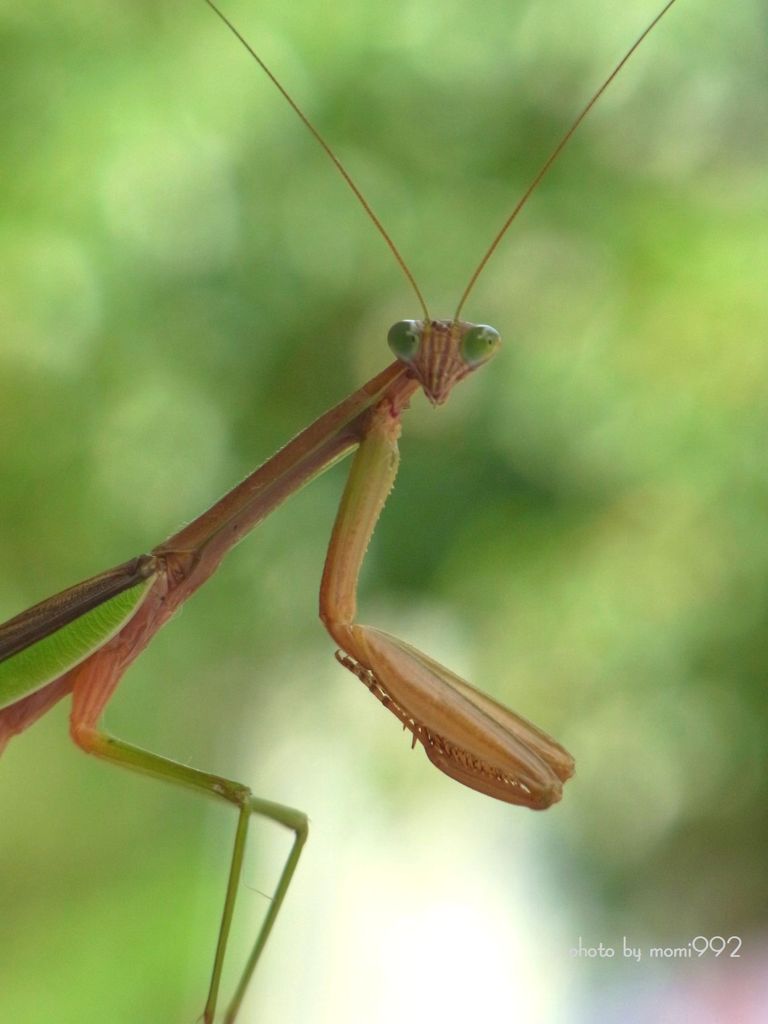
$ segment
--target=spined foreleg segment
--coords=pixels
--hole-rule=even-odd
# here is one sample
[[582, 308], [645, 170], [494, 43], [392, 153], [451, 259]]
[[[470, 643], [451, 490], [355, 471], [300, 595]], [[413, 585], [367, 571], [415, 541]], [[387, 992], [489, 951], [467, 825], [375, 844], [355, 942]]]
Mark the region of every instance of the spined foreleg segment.
[[[373, 670], [340, 649], [336, 653], [337, 660], [358, 678], [366, 687], [413, 735], [413, 745], [421, 743], [429, 759], [445, 773], [472, 788], [508, 802], [536, 809], [545, 809], [562, 797], [562, 784], [573, 774], [573, 759], [559, 744], [529, 722], [486, 697], [448, 670], [418, 652], [392, 637], [370, 629], [370, 634], [389, 640], [414, 656], [411, 666], [418, 678], [420, 667], [434, 673], [432, 681], [438, 691], [443, 687], [450, 688], [440, 696], [455, 704], [453, 722], [437, 707], [431, 720], [449, 722], [450, 735], [443, 734], [415, 715], [391, 693], [387, 686]], [[465, 701], [470, 693], [478, 698], [474, 705]], [[462, 731], [469, 738], [466, 743], [456, 740]], [[408, 688], [408, 680], [399, 679], [399, 685]], [[456, 690], [450, 691], [451, 681]], [[368, 631], [370, 627], [356, 627]]]

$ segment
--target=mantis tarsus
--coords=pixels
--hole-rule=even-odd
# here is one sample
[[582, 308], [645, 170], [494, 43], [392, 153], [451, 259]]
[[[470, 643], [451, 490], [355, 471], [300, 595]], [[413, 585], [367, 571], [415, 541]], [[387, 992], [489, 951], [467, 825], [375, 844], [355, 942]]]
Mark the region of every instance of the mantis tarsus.
[[401, 417], [419, 387], [435, 406], [444, 402], [455, 384], [488, 361], [500, 346], [495, 329], [461, 320], [461, 312], [476, 281], [506, 231], [592, 106], [649, 32], [676, 0], [669, 2], [628, 51], [574, 121], [511, 212], [471, 276], [451, 320], [433, 320], [413, 276], [386, 231], [337, 157], [255, 52], [210, 0], [205, 0], [261, 66], [329, 156], [391, 250], [416, 295], [423, 318], [397, 322], [388, 333], [396, 361], [309, 426], [203, 514], [153, 550], [43, 601], [0, 627], [0, 750], [67, 694], [72, 694], [71, 737], [83, 750], [110, 761], [217, 796], [237, 806], [239, 818], [204, 1021], [213, 1022], [251, 813], [261, 814], [293, 831], [294, 841], [273, 898], [224, 1020], [234, 1022], [248, 983], [284, 899], [308, 832], [303, 812], [254, 797], [245, 785], [184, 766], [106, 735], [97, 727], [103, 711], [126, 669], [185, 600], [212, 575], [229, 549], [291, 494], [353, 449], [357, 449], [331, 538], [320, 591], [320, 617], [339, 648], [337, 656], [399, 720], [439, 769], [467, 786], [509, 803], [542, 810], [561, 798], [563, 784], [573, 773], [573, 760], [563, 748], [538, 728], [478, 691], [444, 667], [393, 636], [356, 622], [356, 582], [369, 540], [395, 476]]

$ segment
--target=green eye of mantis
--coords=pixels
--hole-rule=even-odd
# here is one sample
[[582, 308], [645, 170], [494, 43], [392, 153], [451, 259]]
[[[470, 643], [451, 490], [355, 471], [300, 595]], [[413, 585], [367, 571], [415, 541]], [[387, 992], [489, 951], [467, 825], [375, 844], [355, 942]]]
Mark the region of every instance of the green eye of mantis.
[[389, 347], [397, 358], [406, 362], [413, 361], [418, 351], [421, 340], [421, 332], [417, 321], [409, 320], [404, 320], [396, 323], [390, 328], [387, 336]]
[[476, 325], [466, 332], [461, 342], [461, 353], [465, 362], [473, 367], [477, 366], [485, 362], [495, 354], [500, 345], [500, 335], [495, 329], [487, 325]]

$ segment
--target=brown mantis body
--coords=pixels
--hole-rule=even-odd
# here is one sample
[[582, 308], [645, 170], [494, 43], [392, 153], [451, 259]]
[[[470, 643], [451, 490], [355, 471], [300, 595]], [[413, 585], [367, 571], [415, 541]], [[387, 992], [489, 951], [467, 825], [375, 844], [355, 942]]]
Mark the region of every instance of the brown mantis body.
[[574, 771], [572, 757], [545, 733], [403, 641], [357, 622], [356, 595], [359, 572], [373, 528], [394, 480], [402, 414], [419, 388], [435, 406], [445, 401], [454, 385], [494, 356], [500, 339], [492, 328], [465, 322], [459, 317], [470, 290], [514, 218], [593, 105], [653, 25], [673, 5], [671, 0], [584, 108], [510, 214], [469, 281], [452, 320], [433, 320], [407, 266], [347, 172], [261, 61], [227, 21], [323, 146], [371, 217], [412, 284], [424, 317], [395, 324], [388, 335], [396, 361], [320, 418], [199, 517], [151, 551], [40, 603], [0, 627], [0, 751], [12, 736], [21, 733], [64, 696], [72, 695], [71, 735], [79, 747], [102, 758], [224, 799], [236, 805], [239, 815], [226, 898], [204, 1019], [213, 1022], [251, 813], [263, 814], [290, 829], [295, 837], [272, 903], [224, 1020], [234, 1021], [250, 978], [284, 898], [308, 832], [304, 813], [254, 797], [244, 785], [182, 765], [108, 736], [98, 728], [103, 711], [129, 665], [184, 602], [213, 574], [229, 549], [295, 491], [353, 449], [357, 449], [332, 536], [320, 591], [320, 616], [340, 650], [338, 658], [393, 713], [442, 772], [474, 789], [509, 803], [542, 810], [561, 798], [562, 785]]

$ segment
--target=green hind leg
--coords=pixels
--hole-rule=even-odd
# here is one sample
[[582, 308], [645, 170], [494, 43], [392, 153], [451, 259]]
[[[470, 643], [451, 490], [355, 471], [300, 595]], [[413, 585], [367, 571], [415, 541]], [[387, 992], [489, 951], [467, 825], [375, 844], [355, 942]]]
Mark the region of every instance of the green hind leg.
[[238, 820], [225, 898], [208, 995], [203, 1015], [204, 1024], [213, 1024], [221, 977], [240, 879], [249, 823], [252, 814], [259, 814], [294, 832], [293, 843], [265, 918], [258, 933], [254, 947], [224, 1018], [225, 1024], [234, 1022], [248, 984], [284, 900], [308, 832], [307, 818], [303, 812], [255, 797], [246, 786], [219, 776], [197, 770], [116, 739], [98, 730], [92, 723], [100, 714], [116, 683], [114, 666], [105, 663], [95, 664], [96, 657], [84, 664], [81, 679], [75, 684], [71, 729], [73, 739], [83, 750], [113, 763], [226, 800], [238, 807]]

